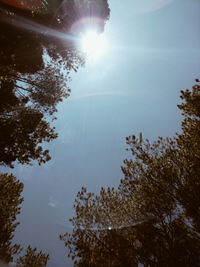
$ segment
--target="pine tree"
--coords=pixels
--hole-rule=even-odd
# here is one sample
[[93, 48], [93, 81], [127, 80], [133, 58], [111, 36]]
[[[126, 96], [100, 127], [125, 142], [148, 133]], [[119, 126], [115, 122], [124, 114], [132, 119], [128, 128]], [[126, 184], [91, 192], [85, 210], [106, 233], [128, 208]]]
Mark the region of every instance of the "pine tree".
[[78, 194], [74, 206], [76, 214], [71, 220], [73, 227], [73, 234], [67, 233], [60, 236], [69, 250], [69, 257], [75, 260], [75, 266], [137, 266], [141, 264], [145, 266], [200, 266], [200, 226], [199, 222], [200, 208], [199, 187], [200, 179], [200, 87], [198, 83], [190, 90], [181, 91], [181, 98], [184, 102], [177, 107], [183, 111], [182, 132], [171, 138], [164, 138], [160, 137], [153, 144], [148, 140], [144, 140], [133, 135], [126, 138], [127, 149], [133, 156], [129, 159], [125, 159], [122, 168], [124, 176], [119, 185], [118, 189], [110, 188], [106, 189], [102, 188], [99, 195], [88, 193], [85, 187]]

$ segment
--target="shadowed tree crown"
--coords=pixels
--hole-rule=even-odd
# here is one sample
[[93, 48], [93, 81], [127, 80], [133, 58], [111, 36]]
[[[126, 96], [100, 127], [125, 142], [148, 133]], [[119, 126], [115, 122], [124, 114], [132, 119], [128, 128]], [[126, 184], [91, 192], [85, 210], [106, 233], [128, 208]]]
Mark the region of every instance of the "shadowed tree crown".
[[[20, 212], [22, 203], [24, 199], [20, 196], [23, 190], [23, 183], [16, 179], [16, 177], [11, 174], [0, 174], [0, 267], [2, 262], [7, 264], [11, 262], [16, 261], [16, 263], [16, 267], [45, 267], [50, 256], [45, 254], [42, 251], [38, 252], [36, 248], [31, 248], [31, 246], [28, 246], [24, 255], [21, 255], [23, 248], [18, 244], [13, 244], [12, 240], [14, 236], [15, 229], [20, 224], [16, 220], [17, 216]], [[17, 260], [16, 259], [16, 255], [20, 254]]]
[[67, 0], [48, 1], [40, 0], [36, 1], [8, 0], [0, 0], [0, 26], [1, 30], [0, 41], [0, 164], [12, 167], [15, 161], [22, 163], [30, 163], [35, 159], [40, 164], [47, 161], [51, 158], [48, 150], [44, 150], [41, 145], [45, 142], [49, 142], [56, 138], [55, 128], [50, 125], [51, 119], [55, 119], [54, 115], [57, 110], [57, 106], [63, 99], [68, 97], [71, 91], [69, 87], [70, 75], [71, 70], [75, 71], [84, 64], [84, 57], [77, 48], [78, 39], [72, 26], [77, 23], [80, 24], [80, 31], [82, 21], [89, 17], [91, 22], [95, 17], [101, 32], [103, 31], [105, 22], [109, 17], [109, 9], [107, 1], [102, 0], [94, 1], [79, 1]]

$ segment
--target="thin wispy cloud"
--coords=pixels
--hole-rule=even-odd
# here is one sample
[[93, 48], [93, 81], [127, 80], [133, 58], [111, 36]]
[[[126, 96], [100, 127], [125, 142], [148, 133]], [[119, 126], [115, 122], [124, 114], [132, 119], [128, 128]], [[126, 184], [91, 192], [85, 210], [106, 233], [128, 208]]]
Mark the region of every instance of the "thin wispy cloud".
[[161, 9], [162, 8], [163, 8], [171, 3], [175, 1], [176, 0], [163, 0], [161, 1], [154, 6], [153, 6], [151, 10], [148, 11], [151, 12]]
[[94, 92], [86, 93], [81, 95], [73, 96], [72, 95], [71, 100], [75, 100], [78, 99], [91, 97], [102, 96], [122, 96], [129, 95], [129, 92], [119, 91], [101, 91], [99, 92]]

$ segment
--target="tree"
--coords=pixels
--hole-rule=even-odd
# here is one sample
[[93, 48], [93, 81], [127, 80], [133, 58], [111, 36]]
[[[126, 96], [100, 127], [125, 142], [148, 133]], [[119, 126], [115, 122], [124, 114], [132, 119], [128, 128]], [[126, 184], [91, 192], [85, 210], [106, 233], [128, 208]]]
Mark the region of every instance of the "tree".
[[[20, 206], [24, 199], [20, 196], [23, 190], [23, 183], [16, 179], [16, 177], [11, 174], [0, 174], [0, 262], [7, 263], [13, 262], [18, 254], [22, 252], [23, 248], [18, 244], [13, 244], [12, 241], [16, 227], [20, 224], [16, 220], [17, 216], [20, 212], [21, 207]], [[31, 246], [28, 246], [24, 255], [18, 256], [16, 263], [17, 267], [45, 267], [50, 256], [45, 254], [42, 251], [38, 252], [36, 248], [31, 248]]]
[[[2, 4], [0, 0], [0, 24], [1, 28], [0, 45], [1, 50], [0, 55], [0, 74], [3, 79], [9, 79], [13, 81], [13, 91], [21, 95], [28, 95], [30, 99], [41, 106], [48, 105], [52, 112], [56, 111], [55, 106], [61, 101], [68, 96], [70, 92], [68, 84], [70, 70], [77, 71], [78, 67], [83, 65], [84, 61], [83, 56], [78, 52], [77, 47], [74, 42], [75, 38], [65, 38], [69, 35], [70, 21], [66, 21], [61, 14], [63, 9], [59, 5], [54, 11], [50, 1], [34, 1], [42, 6], [40, 11], [36, 10], [16, 9], [16, 1], [9, 1], [9, 5]], [[30, 5], [30, 2], [18, 1], [17, 4]], [[64, 13], [70, 13], [71, 9], [66, 9]], [[57, 4], [61, 2], [56, 0]], [[13, 4], [15, 7], [11, 6]]]
[[29, 246], [28, 246], [26, 250], [26, 254], [24, 256], [20, 256], [17, 260], [16, 263], [16, 267], [44, 267], [46, 266], [49, 259], [49, 255], [44, 254], [42, 251], [38, 252], [37, 253], [37, 249], [35, 247], [34, 249]]
[[[83, 26], [87, 26], [81, 24], [82, 19], [94, 24], [97, 29], [102, 32], [104, 29], [105, 22], [108, 20], [110, 12], [108, 5], [107, 0], [77, 1], [70, 0], [64, 1], [38, 1], [41, 8], [30, 10], [30, 8], [22, 9], [11, 6], [14, 1], [10, 1], [8, 6], [4, 4], [0, 2], [0, 19], [1, 33], [0, 42], [1, 46], [0, 61], [3, 69], [9, 67], [17, 72], [24, 73], [33, 73], [44, 68], [43, 51], [45, 50], [49, 57], [55, 60], [61, 59], [67, 69], [77, 69], [84, 61], [77, 49], [77, 36], [78, 32], [83, 31]], [[80, 22], [81, 28], [75, 30], [73, 27], [74, 23], [78, 23]], [[24, 7], [28, 6], [29, 3], [22, 1], [16, 1], [19, 3], [25, 3]], [[12, 46], [14, 42], [16, 46]]]
[[182, 134], [178, 134], [177, 141], [178, 147], [184, 160], [182, 162], [182, 173], [179, 187], [177, 192], [180, 202], [184, 209], [184, 213], [187, 218], [192, 219], [192, 224], [194, 231], [200, 232], [200, 198], [199, 194], [200, 186], [200, 179], [199, 175], [200, 171], [200, 113], [200, 88], [199, 81], [200, 80], [196, 79], [197, 84], [194, 85], [191, 91], [187, 89], [186, 91], [181, 91], [181, 97], [184, 101], [182, 104], [178, 105], [184, 116], [184, 119], [182, 123]]
[[16, 228], [19, 223], [16, 221], [16, 217], [20, 212], [20, 206], [24, 199], [21, 197], [21, 193], [23, 190], [23, 184], [18, 180], [11, 174], [10, 175], [6, 174], [0, 174], [0, 260], [6, 263], [13, 261], [13, 255], [20, 252], [20, 245], [16, 244], [12, 245], [13, 234]]
[[41, 143], [45, 141], [49, 142], [57, 137], [55, 130], [50, 124], [51, 119], [55, 119], [54, 114], [57, 110], [57, 104], [69, 96], [71, 91], [68, 85], [71, 70], [77, 71], [78, 67], [84, 65], [84, 58], [77, 48], [77, 38], [71, 28], [72, 24], [85, 16], [98, 16], [101, 26], [105, 23], [109, 16], [109, 10], [107, 1], [95, 1], [77, 3], [71, 0], [65, 1], [8, 1], [0, 0], [0, 25], [1, 29], [0, 44], [0, 156], [0, 164], [7, 165], [11, 167], [15, 161], [22, 163], [31, 163], [32, 160], [37, 160], [39, 164], [51, 159], [48, 150], [42, 150]]
[[37, 160], [39, 164], [43, 163], [50, 159], [49, 151], [42, 148], [40, 144], [44, 141], [49, 142], [57, 137], [54, 127], [50, 127], [50, 123], [46, 119], [43, 112], [44, 106], [39, 106], [38, 103], [30, 105], [28, 96], [16, 96], [15, 92], [13, 92], [13, 80], [1, 80], [0, 89], [1, 102], [0, 109], [0, 165], [7, 165], [13, 167], [13, 162], [17, 161], [21, 163], [31, 163], [32, 160]]
[[75, 260], [75, 266], [137, 266], [141, 264], [145, 266], [200, 266], [200, 233], [199, 222], [200, 200], [199, 196], [200, 172], [199, 166], [200, 154], [200, 85], [196, 84], [191, 90], [181, 91], [181, 98], [184, 102], [178, 106], [183, 112], [182, 132], [171, 138], [165, 138], [159, 137], [152, 145], [149, 140], [143, 140], [141, 134], [139, 139], [133, 135], [126, 138], [127, 150], [131, 152], [132, 158], [124, 160], [122, 171], [124, 176], [119, 185], [118, 189], [110, 188], [106, 189], [102, 188], [99, 195], [89, 194], [84, 187], [78, 194], [74, 206], [76, 214], [71, 220], [73, 227], [73, 234], [67, 233], [60, 236], [69, 250], [68, 256]]

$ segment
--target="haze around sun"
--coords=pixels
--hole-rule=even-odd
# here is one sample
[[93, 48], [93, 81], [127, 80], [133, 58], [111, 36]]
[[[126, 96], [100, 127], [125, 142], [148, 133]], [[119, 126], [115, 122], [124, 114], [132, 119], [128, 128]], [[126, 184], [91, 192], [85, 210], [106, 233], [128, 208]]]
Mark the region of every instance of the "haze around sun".
[[104, 54], [105, 54], [108, 47], [104, 34], [99, 34], [96, 32], [92, 30], [90, 30], [81, 36], [81, 50], [85, 53], [88, 60], [91, 61], [96, 61], [102, 58]]

